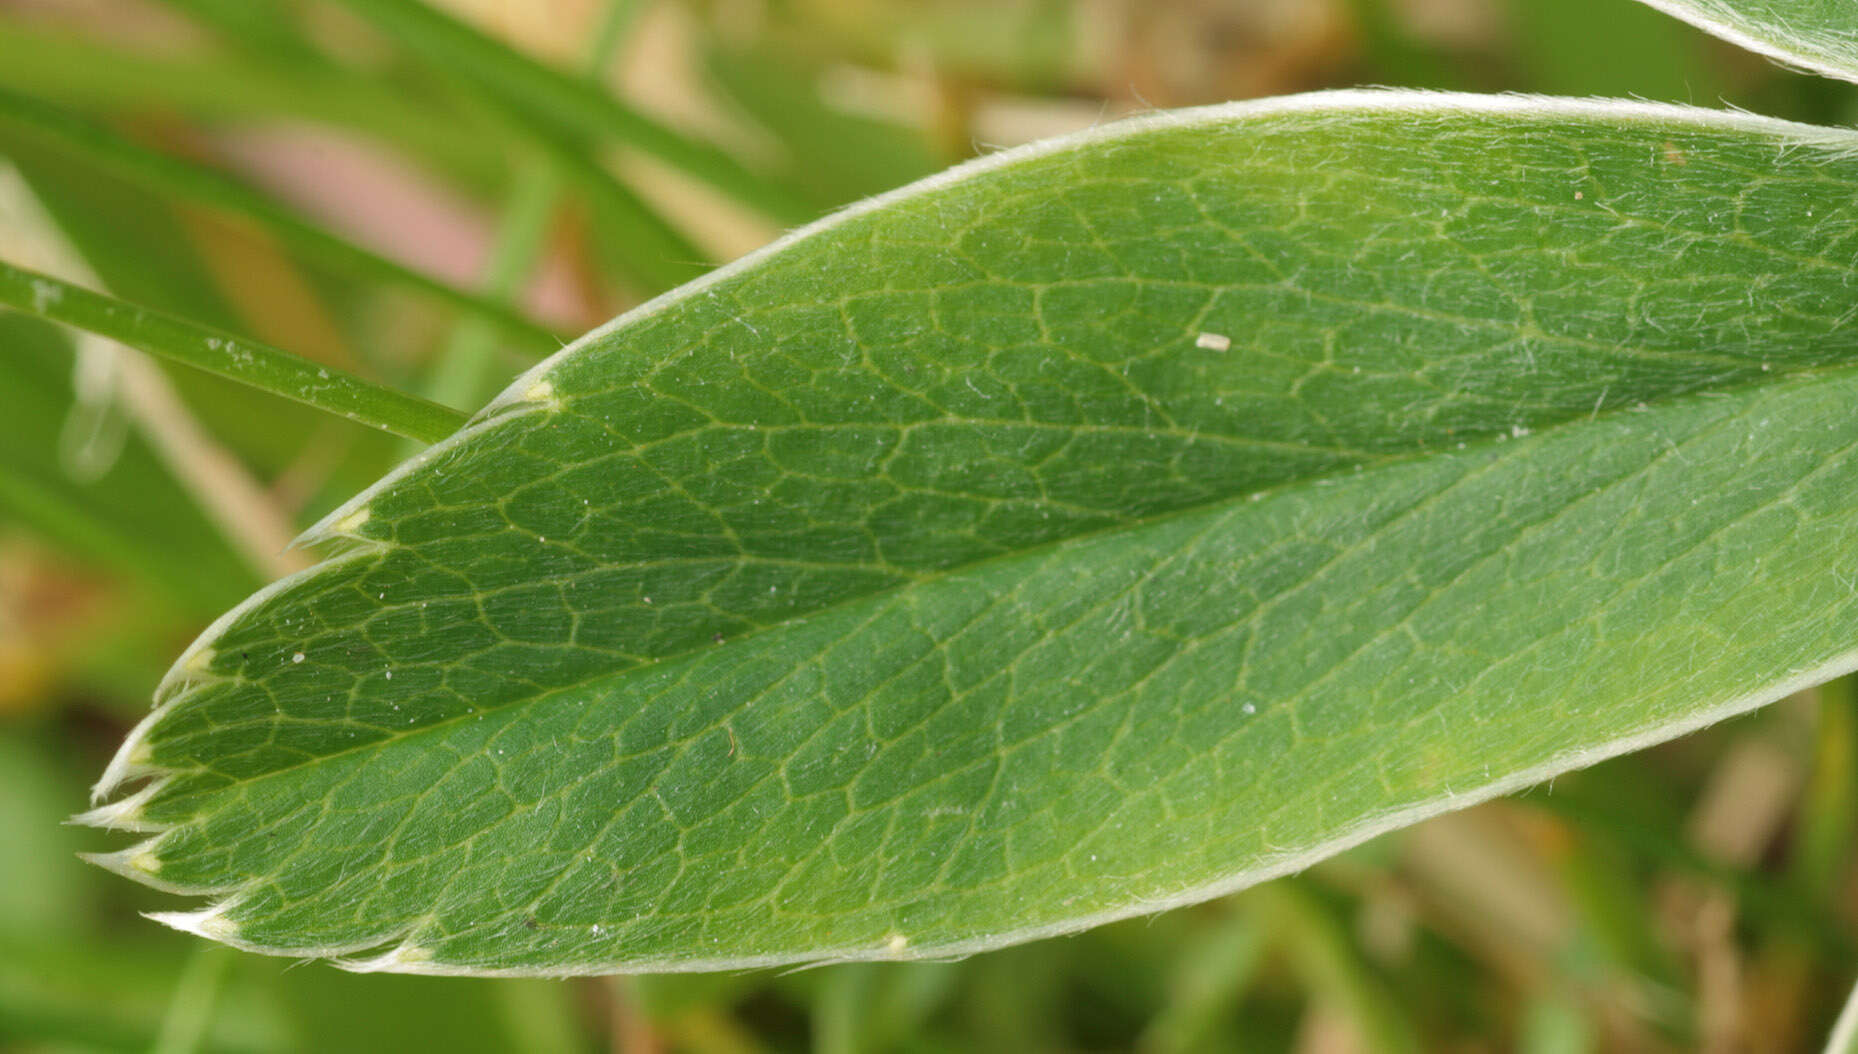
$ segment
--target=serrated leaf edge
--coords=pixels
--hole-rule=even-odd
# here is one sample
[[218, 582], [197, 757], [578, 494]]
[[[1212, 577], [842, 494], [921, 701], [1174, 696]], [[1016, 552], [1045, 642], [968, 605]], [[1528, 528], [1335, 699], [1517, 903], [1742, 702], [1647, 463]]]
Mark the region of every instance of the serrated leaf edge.
[[[73, 816], [72, 823], [154, 835], [115, 853], [85, 854], [84, 859], [150, 887], [181, 895], [223, 897], [199, 911], [147, 913], [151, 920], [247, 951], [303, 958], [328, 958], [344, 970], [455, 976], [562, 976], [609, 972], [687, 972], [817, 963], [958, 957], [1196, 903], [1294, 872], [1388, 831], [1529, 786], [1564, 772], [1645, 747], [1773, 702], [1803, 688], [1858, 670], [1857, 650], [1765, 690], [1595, 747], [1578, 750], [1478, 786], [1370, 818], [1321, 843], [1174, 895], [1036, 927], [922, 946], [894, 933], [877, 946], [822, 950], [814, 954], [708, 959], [617, 960], [569, 964], [550, 970], [485, 968], [436, 962], [414, 939], [418, 923], [375, 938], [328, 947], [286, 947], [245, 941], [230, 916], [242, 899], [242, 887], [215, 889], [180, 886], [160, 880], [156, 845], [173, 827], [143, 819], [141, 810], [175, 774], [149, 761], [148, 736], [166, 714], [186, 699], [189, 689], [224, 677], [207, 672], [215, 644], [229, 625], [287, 588], [352, 560], [376, 555], [392, 544], [364, 534], [371, 500], [437, 456], [519, 417], [561, 408], [549, 374], [614, 331], [658, 314], [794, 245], [867, 213], [1006, 167], [1079, 146], [1127, 138], [1157, 127], [1194, 127], [1299, 113], [1484, 114], [1601, 118], [1744, 131], [1774, 136], [1781, 149], [1812, 148], [1837, 156], [1858, 156], [1858, 131], [1814, 126], [1738, 112], [1660, 103], [1372, 89], [1350, 89], [1152, 113], [979, 158], [898, 190], [869, 199], [805, 227], [595, 329], [521, 375], [456, 433], [404, 462], [306, 530], [292, 545], [344, 544], [343, 551], [261, 589], [209, 625], [176, 661], [155, 690], [156, 705], [130, 733], [91, 792], [100, 803], [132, 780], [153, 779], [124, 800]], [[369, 958], [349, 956], [386, 947]]]

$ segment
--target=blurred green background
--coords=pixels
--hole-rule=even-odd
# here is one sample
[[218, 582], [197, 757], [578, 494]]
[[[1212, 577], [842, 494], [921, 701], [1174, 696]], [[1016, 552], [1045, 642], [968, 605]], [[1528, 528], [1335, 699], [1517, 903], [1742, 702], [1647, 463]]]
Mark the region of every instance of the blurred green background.
[[[137, 917], [175, 903], [78, 861], [120, 840], [65, 825], [172, 657], [221, 610], [308, 557], [285, 548], [292, 534], [410, 452], [400, 441], [0, 312], [0, 1050], [445, 1051], [1780, 1051], [1817, 1049], [1858, 969], [1858, 700], [1842, 681], [1672, 744], [1380, 839], [1301, 875], [1191, 909], [950, 963], [844, 966], [784, 972], [526, 982], [367, 977], [215, 948]], [[821, 213], [983, 152], [1149, 109], [1349, 85], [1642, 96], [1842, 125], [1858, 119], [1858, 88], [1787, 73], [1627, 0], [442, 0], [438, 22], [404, 0], [0, 0], [0, 255], [470, 409], [553, 343], [530, 328], [477, 321], [396, 265], [513, 308], [566, 338]], [[624, 105], [589, 108], [588, 84]]]

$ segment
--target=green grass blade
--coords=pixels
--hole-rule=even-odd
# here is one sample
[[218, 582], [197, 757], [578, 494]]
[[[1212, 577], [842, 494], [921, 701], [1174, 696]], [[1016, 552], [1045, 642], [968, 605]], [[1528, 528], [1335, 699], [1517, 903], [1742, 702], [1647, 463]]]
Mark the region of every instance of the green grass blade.
[[1803, 792], [1790, 870], [1801, 889], [1818, 902], [1832, 902], [1839, 883], [1852, 866], [1858, 845], [1858, 681], [1847, 678], [1822, 686], [1817, 701], [1819, 715], [1811, 770]]
[[220, 947], [202, 946], [192, 952], [183, 971], [176, 980], [174, 991], [151, 1054], [192, 1054], [202, 1048], [202, 1041], [211, 1022], [226, 972], [231, 963], [231, 953]]
[[1829, 958], [1852, 958], [1858, 955], [1858, 946], [1833, 917], [1793, 889], [1758, 872], [1747, 871], [1713, 861], [1673, 832], [1651, 829], [1632, 818], [1622, 816], [1607, 800], [1594, 800], [1581, 793], [1558, 789], [1554, 794], [1531, 795], [1525, 799], [1532, 806], [1565, 818], [1591, 834], [1609, 837], [1638, 854], [1682, 874], [1694, 876], [1733, 892], [1745, 914], [1813, 945]]
[[1825, 1049], [1825, 1054], [1858, 1054], [1858, 988], [1854, 988], [1835, 1024]]
[[360, 277], [402, 286], [483, 319], [536, 350], [559, 347], [559, 340], [551, 330], [527, 319], [505, 305], [456, 288], [329, 233], [299, 217], [262, 194], [218, 172], [136, 145], [98, 126], [77, 119], [31, 99], [0, 90], [0, 124], [79, 155], [122, 178], [247, 219], [278, 237], [285, 245]]
[[0, 513], [15, 524], [24, 524], [66, 552], [126, 576], [149, 583], [189, 617], [209, 617], [262, 583], [262, 573], [243, 562], [139, 433], [130, 434], [114, 466], [90, 486], [74, 478], [60, 455], [59, 440], [74, 398], [71, 343], [58, 328], [25, 316], [0, 312], [0, 363], [4, 363], [5, 381], [0, 384], [0, 419], [8, 423], [0, 435]]
[[570, 136], [545, 127], [530, 127], [526, 133], [534, 147], [575, 184], [585, 198], [592, 214], [592, 224], [604, 256], [616, 262], [625, 279], [647, 294], [658, 293], [696, 277], [706, 270], [705, 254], [677, 228], [610, 171], [589, 157], [587, 151]]
[[1279, 940], [1312, 998], [1348, 1022], [1363, 1049], [1392, 1054], [1415, 1054], [1424, 1049], [1416, 1024], [1349, 934], [1338, 903], [1304, 879], [1292, 878], [1264, 886], [1248, 894], [1245, 904], [1261, 925], [1268, 925], [1279, 934]]
[[301, 119], [362, 132], [379, 144], [421, 160], [474, 189], [489, 189], [504, 175], [505, 145], [468, 112], [427, 102], [394, 84], [352, 76], [342, 71], [309, 69], [297, 64], [211, 54], [166, 58], [33, 27], [0, 15], [0, 68], [6, 71], [6, 86], [17, 93], [57, 99], [63, 106], [137, 112], [152, 106], [177, 108], [200, 118], [222, 121]]
[[[825, 102], [818, 88], [826, 71], [820, 64], [802, 62], [767, 44], [759, 48], [730, 48], [712, 40], [704, 50], [704, 69], [732, 106], [766, 129], [783, 147], [778, 177], [797, 194], [824, 210], [840, 207], [932, 174], [949, 160], [938, 158], [923, 131], [873, 117], [848, 113]], [[821, 158], [833, 158], [832, 164], [821, 164]]]
[[812, 210], [773, 187], [722, 150], [682, 134], [623, 104], [598, 86], [534, 60], [457, 19], [418, 0], [340, 0], [345, 5], [434, 66], [455, 72], [479, 85], [481, 89], [537, 120], [573, 136], [624, 143], [650, 154], [776, 218], [794, 223], [812, 217]]
[[212, 28], [224, 39], [263, 55], [270, 62], [321, 65], [320, 57], [306, 40], [303, 28], [288, 17], [286, 5], [267, 3], [253, 3], [248, 0], [162, 0], [166, 5], [184, 13], [195, 21]]
[[1191, 1051], [1212, 1049], [1208, 1041], [1220, 1016], [1231, 1015], [1263, 965], [1268, 944], [1266, 927], [1252, 912], [1232, 911], [1197, 928], [1186, 941], [1172, 967], [1167, 1000], [1143, 1032], [1139, 1046], [1146, 1054], [1186, 1054]]
[[[700, 259], [701, 253], [674, 227], [589, 155], [584, 143], [540, 127], [520, 113], [482, 98], [468, 78], [452, 75], [444, 79], [463, 87], [462, 104], [481, 113], [482, 122], [518, 150], [526, 145], [547, 154], [554, 165], [572, 174], [592, 203], [599, 248], [624, 264], [622, 271], [644, 294], [656, 294], [702, 272], [686, 262]], [[224, 0], [170, 0], [171, 4], [220, 29], [228, 39], [266, 54], [269, 59], [306, 63], [322, 74], [333, 67], [302, 44], [297, 27], [280, 18], [278, 5], [229, 3]], [[596, 29], [591, 53], [603, 68], [638, 14], [639, 3], [612, 4]], [[533, 176], [519, 161], [514, 182], [519, 184]], [[480, 323], [469, 327], [483, 335], [471, 338], [474, 343], [490, 338]], [[519, 185], [505, 192], [515, 199], [525, 193]], [[496, 302], [510, 305], [510, 296], [497, 295]]]
[[[523, 166], [516, 172], [491, 251], [489, 265], [484, 280], [485, 294], [509, 302], [518, 295], [541, 252], [556, 205], [562, 180], [554, 167], [538, 161]], [[494, 331], [477, 319], [465, 319], [453, 330], [421, 393], [444, 406], [479, 406], [492, 392], [487, 390], [498, 348]]]
[[0, 305], [108, 337], [131, 347], [201, 369], [370, 426], [430, 443], [450, 435], [465, 419], [460, 412], [379, 386], [359, 378], [268, 346], [109, 297], [0, 261]]
[[[531, 159], [517, 168], [484, 280], [486, 294], [504, 303], [515, 299], [542, 252], [561, 194], [564, 170], [577, 174], [595, 199], [601, 220], [597, 225], [604, 247], [638, 266], [653, 293], [695, 276], [679, 261], [695, 259], [698, 251], [602, 168], [585, 161], [579, 153], [555, 143], [548, 159]], [[470, 320], [454, 330], [423, 394], [445, 405], [481, 405], [496, 350], [493, 334], [482, 324]], [[610, 2], [589, 55], [590, 74], [603, 69], [622, 40], [638, 5], [630, 0]]]
[[1735, 44], [1790, 65], [1848, 81], [1858, 81], [1858, 10], [1839, 0], [1641, 0], [1647, 4]]
[[1849, 296], [1858, 223], [1858, 134], [1720, 112], [1641, 104], [1351, 91], [1167, 114], [989, 158], [854, 208], [618, 319], [518, 380], [462, 430], [340, 508], [306, 536], [342, 551], [233, 610], [181, 657], [97, 789], [143, 787], [85, 817], [151, 836], [98, 862], [151, 885], [212, 900], [164, 921], [244, 948], [431, 973], [582, 973], [961, 954], [1203, 899], [1299, 868], [1381, 832], [1746, 711], [1858, 664], [1858, 555], [1858, 344]]

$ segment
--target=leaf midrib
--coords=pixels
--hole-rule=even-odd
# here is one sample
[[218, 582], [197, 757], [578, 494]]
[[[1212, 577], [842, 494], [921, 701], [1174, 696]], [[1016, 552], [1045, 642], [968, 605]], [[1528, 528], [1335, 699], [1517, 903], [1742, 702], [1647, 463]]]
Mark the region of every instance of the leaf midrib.
[[[1323, 485], [1325, 481], [1357, 477], [1371, 470], [1386, 469], [1432, 457], [1468, 456], [1513, 439], [1501, 431], [1453, 443], [1450, 449], [1422, 448], [1305, 476], [1267, 488], [1247, 491], [1156, 513], [920, 574], [912, 580], [844, 598], [743, 632], [729, 639], [725, 646], [751, 641], [814, 617], [906, 589], [931, 586], [959, 574], [968, 574], [994, 563], [1030, 557], [1120, 533], [1134, 531], [1243, 502], [1258, 502], [1268, 495]], [[634, 675], [693, 656], [717, 646], [701, 644], [642, 660], [635, 665], [572, 684], [544, 690], [487, 707], [474, 709], [406, 731], [390, 731], [381, 737], [250, 776], [227, 777], [228, 783], [190, 793], [180, 799], [221, 793], [227, 788], [283, 776], [298, 769], [365, 751], [390, 748], [431, 732], [442, 731], [488, 713], [538, 705], [607, 678]], [[1802, 385], [1858, 376], [1858, 361], [1752, 375], [1744, 382], [1674, 393], [1663, 398], [1586, 413], [1573, 412], [1531, 428], [1530, 438], [1550, 435], [1566, 429], [1679, 406], [1687, 402], [1724, 397], [1791, 384]], [[370, 539], [367, 544], [317, 565], [327, 568], [394, 548], [394, 543]], [[205, 767], [170, 770], [155, 777], [163, 779], [213, 772]], [[577, 577], [572, 574], [538, 581], [569, 581]], [[178, 696], [173, 703], [180, 706], [187, 696]], [[237, 675], [225, 679], [251, 680]]]
[[[1392, 523], [1407, 519], [1418, 513], [1424, 508], [1443, 498], [1447, 493], [1458, 488], [1477, 476], [1501, 463], [1502, 459], [1499, 458], [1475, 469], [1472, 473], [1454, 480], [1445, 487], [1429, 494], [1416, 505], [1402, 511]], [[1585, 502], [1609, 491], [1628, 480], [1641, 477], [1654, 464], [1672, 455], [1674, 450], [1661, 451], [1653, 462], [1633, 466], [1617, 478], [1576, 499], [1577, 502]], [[1736, 525], [1743, 522], [1761, 508], [1769, 507], [1765, 504], [1756, 509], [1745, 511], [1714, 527], [1702, 538], [1695, 541], [1683, 551], [1687, 553]], [[728, 717], [719, 717], [698, 728], [692, 729], [682, 737], [685, 751], [690, 749], [705, 736], [727, 723]], [[1545, 514], [1539, 521], [1519, 527], [1520, 534], [1528, 534], [1543, 530], [1560, 518], [1568, 510], [1566, 506]], [[1323, 675], [1327, 677], [1368, 646], [1385, 635], [1385, 629], [1381, 634], [1366, 641], [1359, 647], [1347, 655], [1339, 658], [1330, 665]], [[1480, 556], [1476, 561], [1453, 578], [1453, 583], [1460, 581], [1477, 567], [1483, 564], [1507, 547], [1509, 543], [1505, 543]], [[1306, 587], [1327, 568], [1332, 566], [1345, 555], [1338, 554], [1324, 562], [1322, 566], [1312, 570], [1298, 588]], [[602, 834], [621, 819], [621, 814], [616, 811], [598, 831], [582, 840], [582, 844], [591, 844], [597, 841]], [[532, 902], [544, 899], [548, 893], [568, 877], [569, 872], [564, 871], [531, 898]], [[1138, 684], [1151, 678], [1179, 659], [1181, 655], [1177, 654], [1162, 661], [1153, 669], [1144, 674]], [[1403, 623], [1424, 605], [1434, 602], [1440, 594], [1449, 588], [1449, 584], [1435, 591], [1399, 620]], [[1809, 477], [1825, 470], [1826, 464], [1822, 463], [1812, 467], [1799, 479], [1790, 484], [1786, 492], [1790, 493], [1797, 488]], [[765, 775], [747, 787], [738, 789], [738, 797], [750, 793], [754, 787], [761, 786], [774, 777], [773, 772]], [[1733, 427], [1734, 422], [1733, 418], [1713, 423], [1702, 434], [1713, 434], [1723, 429]], [[1633, 588], [1638, 588], [1657, 573], [1657, 568], [1652, 568], [1632, 579]], [[804, 862], [797, 861], [786, 873], [783, 883], [788, 880], [804, 866]], [[766, 691], [793, 676], [793, 671], [789, 671], [762, 690]], [[407, 819], [403, 818], [402, 822], [386, 837], [390, 840], [405, 828]], [[894, 898], [880, 903], [890, 905], [906, 902], [908, 898]], [[1006, 745], [1002, 743], [1001, 749], [1008, 752], [1018, 749], [1022, 744]], [[1201, 533], [1214, 529], [1219, 521], [1216, 519], [1209, 522]], [[345, 778], [343, 786], [359, 777], [359, 770]], [[1280, 808], [1272, 810], [1266, 815], [1275, 815], [1281, 813], [1289, 804], [1282, 804]], [[997, 778], [989, 787], [986, 795], [991, 796], [997, 788]], [[478, 832], [460, 845], [468, 845], [484, 832]], [[835, 826], [834, 830], [853, 819], [849, 817], [840, 820]], [[1369, 541], [1388, 525], [1383, 526], [1363, 541]], [[1504, 661], [1510, 661], [1525, 653], [1519, 653], [1506, 657]], [[1345, 773], [1336, 773], [1331, 780], [1344, 779]], [[1079, 718], [1074, 715], [1060, 724], [1066, 724]], [[1565, 627], [1549, 636], [1556, 636], [1565, 631]], [[386, 744], [377, 743], [368, 745], [372, 747], [382, 747]], [[1229, 738], [1233, 732], [1221, 737], [1221, 742]], [[1854, 444], [1849, 444], [1842, 450], [1851, 450]], [[974, 619], [969, 620], [968, 625], [981, 616], [977, 613]], [[981, 811], [978, 807], [972, 815], [978, 816]], [[1126, 588], [1131, 589], [1136, 588], [1136, 584], [1132, 583]], [[946, 873], [947, 862], [939, 875]], [[1539, 640], [1530, 646], [1534, 647], [1543, 642]], [[1358, 550], [1360, 542], [1349, 551]], [[1659, 567], [1669, 566], [1667, 562], [1659, 564]], [[810, 742], [813, 737], [809, 736], [805, 742]], [[641, 756], [643, 752], [629, 756]], [[937, 778], [946, 778], [951, 773]], [[1135, 690], [1133, 684], [1128, 690]], [[1273, 601], [1265, 600], [1267, 605]], [[1488, 675], [1488, 671], [1479, 677]], [[830, 840], [830, 833], [826, 840]]]

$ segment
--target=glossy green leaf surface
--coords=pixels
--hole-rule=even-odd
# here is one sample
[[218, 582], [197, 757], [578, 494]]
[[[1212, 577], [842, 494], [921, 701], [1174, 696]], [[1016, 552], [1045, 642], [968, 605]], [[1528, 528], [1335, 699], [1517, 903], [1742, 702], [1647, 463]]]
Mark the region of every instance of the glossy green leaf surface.
[[1644, 2], [1726, 40], [1790, 65], [1849, 81], [1858, 81], [1858, 4], [1850, 0], [1642, 0]]
[[1306, 864], [1371, 835], [1738, 712], [1851, 666], [1858, 633], [1858, 331], [1852, 329], [1858, 134], [1678, 107], [1389, 93], [1337, 93], [1163, 115], [993, 157], [841, 214], [616, 320], [519, 380], [465, 429], [402, 467], [309, 533], [337, 555], [252, 597], [185, 653], [98, 789], [123, 796], [86, 819], [151, 835], [100, 863], [209, 905], [164, 921], [254, 951], [347, 957], [356, 968], [441, 972], [566, 973], [953, 955], [1205, 898]]

